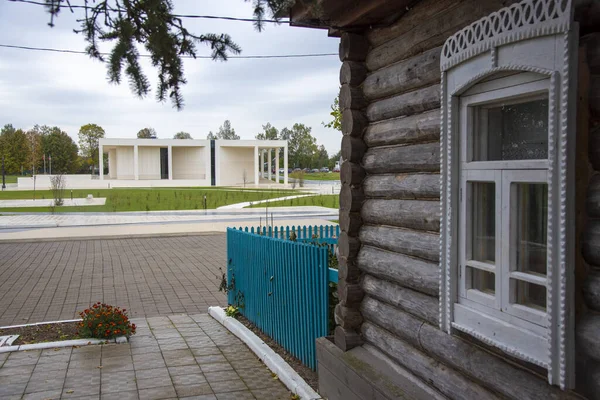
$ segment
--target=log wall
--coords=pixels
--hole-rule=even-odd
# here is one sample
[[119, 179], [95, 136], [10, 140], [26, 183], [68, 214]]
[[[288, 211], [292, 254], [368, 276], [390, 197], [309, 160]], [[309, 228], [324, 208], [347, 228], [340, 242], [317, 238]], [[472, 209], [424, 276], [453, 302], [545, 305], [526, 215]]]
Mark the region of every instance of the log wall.
[[[546, 377], [537, 369], [488, 349], [474, 339], [447, 335], [438, 329], [439, 248], [440, 208], [439, 200], [440, 76], [439, 61], [440, 49], [447, 37], [474, 21], [513, 2], [500, 0], [421, 0], [392, 26], [369, 30], [363, 34], [343, 34], [340, 45], [343, 122], [342, 154], [344, 159], [341, 172], [340, 224], [343, 234], [340, 239], [340, 304], [336, 312], [337, 326], [335, 344], [344, 350], [360, 345], [380, 351], [448, 398], [576, 398], [575, 392], [566, 393], [547, 384]], [[579, 392], [591, 398], [600, 396], [600, 195], [600, 32], [600, 21], [593, 16], [600, 11], [599, 1], [592, 1], [581, 15], [585, 57], [589, 65], [590, 77], [579, 108], [586, 110], [580, 118], [583, 128], [578, 128], [578, 234], [581, 238], [577, 279], [579, 301], [577, 331], [577, 343], [585, 361], [578, 366]], [[589, 169], [589, 174], [579, 175], [579, 168]]]

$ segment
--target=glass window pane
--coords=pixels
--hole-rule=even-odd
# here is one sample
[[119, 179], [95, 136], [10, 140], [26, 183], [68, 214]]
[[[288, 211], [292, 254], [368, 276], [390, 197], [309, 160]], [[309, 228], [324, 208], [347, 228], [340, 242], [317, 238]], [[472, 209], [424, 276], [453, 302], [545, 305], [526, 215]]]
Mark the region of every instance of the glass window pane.
[[548, 197], [547, 184], [513, 183], [512, 186], [515, 216], [513, 215], [514, 232], [515, 238], [513, 242], [514, 250], [515, 264], [513, 268], [519, 271], [545, 275], [547, 268], [547, 233]]
[[533, 308], [546, 312], [546, 287], [519, 280], [513, 280], [513, 285], [516, 284], [516, 290], [517, 294], [516, 299], [516, 303]]
[[471, 240], [470, 259], [483, 262], [490, 264], [495, 264], [496, 219], [495, 204], [495, 184], [487, 182], [471, 182], [472, 197], [471, 214]]
[[490, 272], [481, 270], [474, 268], [467, 267], [470, 274], [470, 289], [476, 289], [482, 292], [493, 295], [495, 294], [495, 274]]
[[522, 160], [541, 159], [548, 159], [548, 99], [540, 99], [515, 104], [488, 105], [475, 107], [472, 150], [474, 161]]

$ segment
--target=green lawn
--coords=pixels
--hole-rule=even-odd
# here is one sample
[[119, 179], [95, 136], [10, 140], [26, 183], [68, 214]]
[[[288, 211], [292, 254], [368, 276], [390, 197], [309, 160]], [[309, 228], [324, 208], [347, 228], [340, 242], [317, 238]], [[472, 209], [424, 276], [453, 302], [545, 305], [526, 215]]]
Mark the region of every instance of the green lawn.
[[[338, 172], [323, 173], [319, 172], [320, 173], [304, 173], [304, 180], [317, 180], [321, 181], [334, 180], [340, 180], [340, 173]], [[291, 173], [289, 176], [292, 178], [299, 178], [299, 173], [295, 172], [297, 173]]]
[[253, 205], [246, 208], [282, 207], [305, 206], [319, 206], [332, 208], [339, 209], [339, 195], [318, 195], [314, 196], [293, 199], [273, 202]]
[[[225, 205], [243, 202], [256, 201], [272, 198], [284, 197], [296, 192], [289, 190], [274, 190], [206, 188], [117, 188], [113, 189], [92, 189], [73, 190], [73, 198], [82, 198], [90, 194], [96, 197], [107, 197], [106, 204], [102, 206], [56, 207], [55, 212], [102, 212], [135, 211], [177, 210], [185, 210], [204, 209], [204, 198], [206, 194], [207, 208], [212, 209]], [[0, 199], [33, 199], [33, 191], [5, 191], [0, 193]], [[52, 211], [50, 207], [29, 207], [25, 208], [0, 208], [0, 212], [48, 212]], [[52, 199], [52, 192], [48, 190], [42, 191], [38, 190], [35, 194], [37, 199]], [[64, 198], [70, 198], [71, 190], [67, 190]]]

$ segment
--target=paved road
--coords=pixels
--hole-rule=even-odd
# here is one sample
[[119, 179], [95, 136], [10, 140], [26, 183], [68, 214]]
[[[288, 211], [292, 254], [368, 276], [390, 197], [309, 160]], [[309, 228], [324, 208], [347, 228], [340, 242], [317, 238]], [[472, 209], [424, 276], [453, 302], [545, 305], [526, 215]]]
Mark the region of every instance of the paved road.
[[148, 317], [181, 313], [191, 314], [206, 313], [209, 305], [226, 305], [225, 295], [218, 292], [219, 278], [219, 267], [225, 269], [226, 255], [226, 238], [223, 234], [198, 236], [118, 239], [79, 241], [75, 240], [20, 243], [0, 243], [0, 326], [74, 318], [81, 311], [96, 301], [101, 301], [128, 309], [130, 317]]

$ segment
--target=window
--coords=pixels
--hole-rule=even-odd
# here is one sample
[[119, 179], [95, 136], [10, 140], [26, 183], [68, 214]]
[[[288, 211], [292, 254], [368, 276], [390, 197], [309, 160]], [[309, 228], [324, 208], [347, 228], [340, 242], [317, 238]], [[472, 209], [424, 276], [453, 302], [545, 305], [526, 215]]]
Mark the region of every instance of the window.
[[[547, 321], [546, 308], [547, 279], [548, 193], [547, 189], [549, 105], [548, 96], [550, 80], [539, 74], [517, 74], [488, 80], [480, 86], [475, 86], [459, 99], [461, 117], [459, 122], [461, 155], [459, 162], [460, 184], [459, 208], [459, 304], [484, 311], [493, 317], [543, 335]], [[510, 88], [510, 97], [503, 97], [509, 92], [503, 89], [484, 90], [494, 82], [494, 87]], [[456, 323], [468, 326], [473, 319], [471, 315], [469, 320], [456, 319]]]
[[549, 382], [565, 389], [574, 386], [574, 322], [573, 318], [574, 232], [573, 172], [577, 65], [577, 27], [573, 22], [573, 4], [567, 0], [524, 0], [489, 15], [451, 36], [444, 44], [440, 61], [442, 74], [441, 187], [440, 327], [449, 334], [461, 331], [517, 357], [547, 369]]

